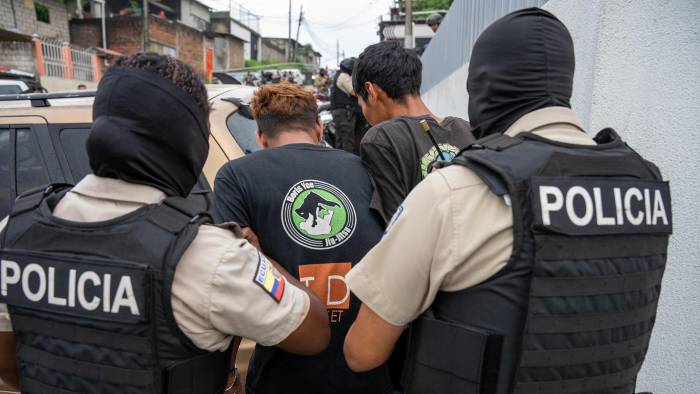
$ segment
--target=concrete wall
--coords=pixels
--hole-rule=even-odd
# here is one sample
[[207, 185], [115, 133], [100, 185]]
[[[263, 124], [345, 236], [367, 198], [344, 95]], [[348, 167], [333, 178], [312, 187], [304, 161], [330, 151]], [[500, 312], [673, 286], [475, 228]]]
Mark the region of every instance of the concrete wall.
[[97, 82], [77, 80], [68, 80], [60, 78], [52, 77], [45, 77], [47, 76], [41, 78], [41, 83], [42, 87], [46, 88], [48, 92], [52, 93], [54, 92], [69, 91], [73, 91], [78, 90], [78, 85], [82, 84], [86, 85], [87, 89], [96, 89], [98, 84]]
[[[623, 0], [607, 1], [573, 0], [550, 0], [544, 7], [559, 17], [569, 28], [574, 39], [577, 63], [572, 104], [591, 134], [607, 125], [614, 128], [639, 152], [660, 166], [665, 178], [670, 179], [673, 196], [674, 228], [656, 326], [647, 358], [638, 380], [637, 392], [650, 391], [656, 394], [687, 394], [700, 392], [700, 221], [697, 217], [700, 210], [700, 139], [697, 127], [700, 122], [700, 31], [696, 26], [700, 16], [700, 1]], [[429, 107], [439, 114], [467, 117], [466, 65], [444, 79], [423, 95]], [[456, 38], [452, 45], [461, 45]]]
[[35, 47], [33, 42], [0, 41], [0, 68], [15, 69], [35, 74], [36, 73], [35, 54]]
[[[0, 28], [18, 32], [27, 35], [37, 34], [43, 37], [67, 41], [69, 40], [68, 16], [67, 15], [66, 7], [60, 0], [15, 0], [11, 4], [9, 0], [0, 0]], [[42, 4], [48, 7], [50, 23], [46, 23], [37, 21], [34, 3]], [[14, 5], [14, 14], [13, 7], [10, 5]]]
[[184, 24], [192, 28], [199, 30], [205, 30], [207, 25], [210, 21], [210, 15], [208, 7], [194, 0], [183, 0], [181, 3], [181, 17], [180, 21]]

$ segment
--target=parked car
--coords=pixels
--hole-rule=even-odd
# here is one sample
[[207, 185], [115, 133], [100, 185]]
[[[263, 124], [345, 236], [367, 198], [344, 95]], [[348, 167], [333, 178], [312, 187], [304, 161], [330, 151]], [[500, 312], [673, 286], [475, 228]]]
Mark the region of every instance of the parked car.
[[[92, 121], [92, 107], [95, 91], [81, 91], [66, 93], [9, 95], [0, 96], [0, 220], [7, 215], [15, 198], [27, 190], [52, 183], [65, 183], [74, 184], [91, 172], [85, 147]], [[245, 102], [249, 101], [256, 88], [237, 85], [208, 85], [209, 100], [212, 108], [209, 118], [211, 127], [209, 155], [204, 167], [203, 175], [195, 189], [193, 198], [206, 197], [219, 169], [230, 160], [260, 149], [255, 137], [256, 125]], [[254, 345], [251, 341], [244, 341], [239, 351], [239, 369], [244, 377]]]
[[0, 94], [14, 94], [27, 93], [31, 92], [31, 87], [25, 81], [17, 79], [0, 79]]

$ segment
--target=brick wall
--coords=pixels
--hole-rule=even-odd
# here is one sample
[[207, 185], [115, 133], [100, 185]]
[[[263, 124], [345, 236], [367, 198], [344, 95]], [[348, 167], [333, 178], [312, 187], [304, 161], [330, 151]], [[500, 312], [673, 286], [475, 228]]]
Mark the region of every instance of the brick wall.
[[0, 68], [16, 69], [27, 72], [36, 73], [36, 68], [34, 59], [35, 55], [34, 42], [22, 42], [0, 41]]
[[203, 76], [205, 71], [204, 56], [204, 34], [181, 24], [177, 24], [177, 57], [181, 60], [192, 66], [196, 70], [198, 74]]
[[75, 19], [70, 21], [70, 42], [83, 48], [100, 47], [102, 46], [101, 29], [101, 19]]
[[[8, 30], [15, 30], [15, 22], [16, 24], [16, 30], [20, 33], [27, 35], [37, 34], [43, 37], [67, 41], [69, 40], [69, 36], [68, 17], [66, 7], [60, 0], [14, 0], [12, 4], [14, 5], [14, 13], [11, 5], [10, 0], [0, 0], [0, 28]], [[49, 17], [50, 23], [46, 23], [37, 21], [34, 7], [34, 3], [45, 5], [49, 10]]]
[[125, 54], [131, 54], [142, 50], [143, 46], [143, 27], [141, 17], [121, 17], [119, 18], [112, 18], [107, 20], [107, 32], [108, 48], [112, 50]]
[[177, 47], [177, 30], [176, 23], [153, 16], [150, 17], [149, 24], [149, 40], [172, 47]]
[[242, 68], [245, 66], [245, 59], [244, 44], [242, 41], [228, 37], [229, 59], [229, 69]]

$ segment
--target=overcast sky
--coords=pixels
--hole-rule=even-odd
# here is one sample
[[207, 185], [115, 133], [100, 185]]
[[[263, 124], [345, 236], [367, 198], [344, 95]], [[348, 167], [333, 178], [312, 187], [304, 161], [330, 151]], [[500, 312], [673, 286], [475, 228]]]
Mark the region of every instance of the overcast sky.
[[[292, 38], [296, 35], [300, 7], [303, 5], [304, 22], [301, 26], [299, 40], [302, 44], [311, 43], [314, 49], [323, 54], [322, 65], [336, 67], [336, 40], [338, 40], [341, 54], [344, 50], [346, 57], [357, 56], [366, 46], [379, 41], [378, 30], [378, 20], [381, 15], [387, 16], [394, 0], [292, 0]], [[234, 10], [239, 4], [261, 17], [261, 35], [268, 37], [288, 37], [288, 14], [289, 0], [232, 0]], [[202, 0], [216, 10], [229, 10], [229, 0]]]

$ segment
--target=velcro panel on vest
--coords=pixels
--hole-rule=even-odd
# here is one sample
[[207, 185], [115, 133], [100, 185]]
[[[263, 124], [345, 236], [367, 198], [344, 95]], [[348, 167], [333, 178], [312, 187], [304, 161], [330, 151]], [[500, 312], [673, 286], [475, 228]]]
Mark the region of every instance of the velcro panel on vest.
[[83, 318], [136, 324], [146, 322], [150, 308], [150, 273], [146, 265], [130, 262], [119, 262], [94, 258], [61, 256], [35, 252], [5, 250], [0, 263], [0, 302], [13, 306], [58, 313]]
[[532, 275], [527, 319], [514, 389], [514, 394], [573, 394], [595, 392], [632, 392], [647, 350], [655, 317], [666, 258], [668, 236], [672, 230], [670, 195], [667, 182], [626, 179], [583, 177], [534, 177], [531, 181], [530, 198], [533, 208], [533, 233], [536, 249]]
[[[408, 349], [412, 349], [407, 362], [411, 369], [404, 376], [404, 386], [409, 388], [407, 394], [424, 393], [462, 393], [467, 394], [492, 393], [496, 386], [503, 336], [455, 323], [443, 321], [424, 315], [412, 323]], [[454, 349], [463, 349], [470, 354], [457, 353]]]
[[231, 347], [227, 351], [221, 352], [217, 351], [203, 354], [199, 356], [183, 361], [171, 366], [166, 370], [167, 394], [215, 393], [222, 393], [226, 386], [228, 374], [228, 368], [231, 358]]

